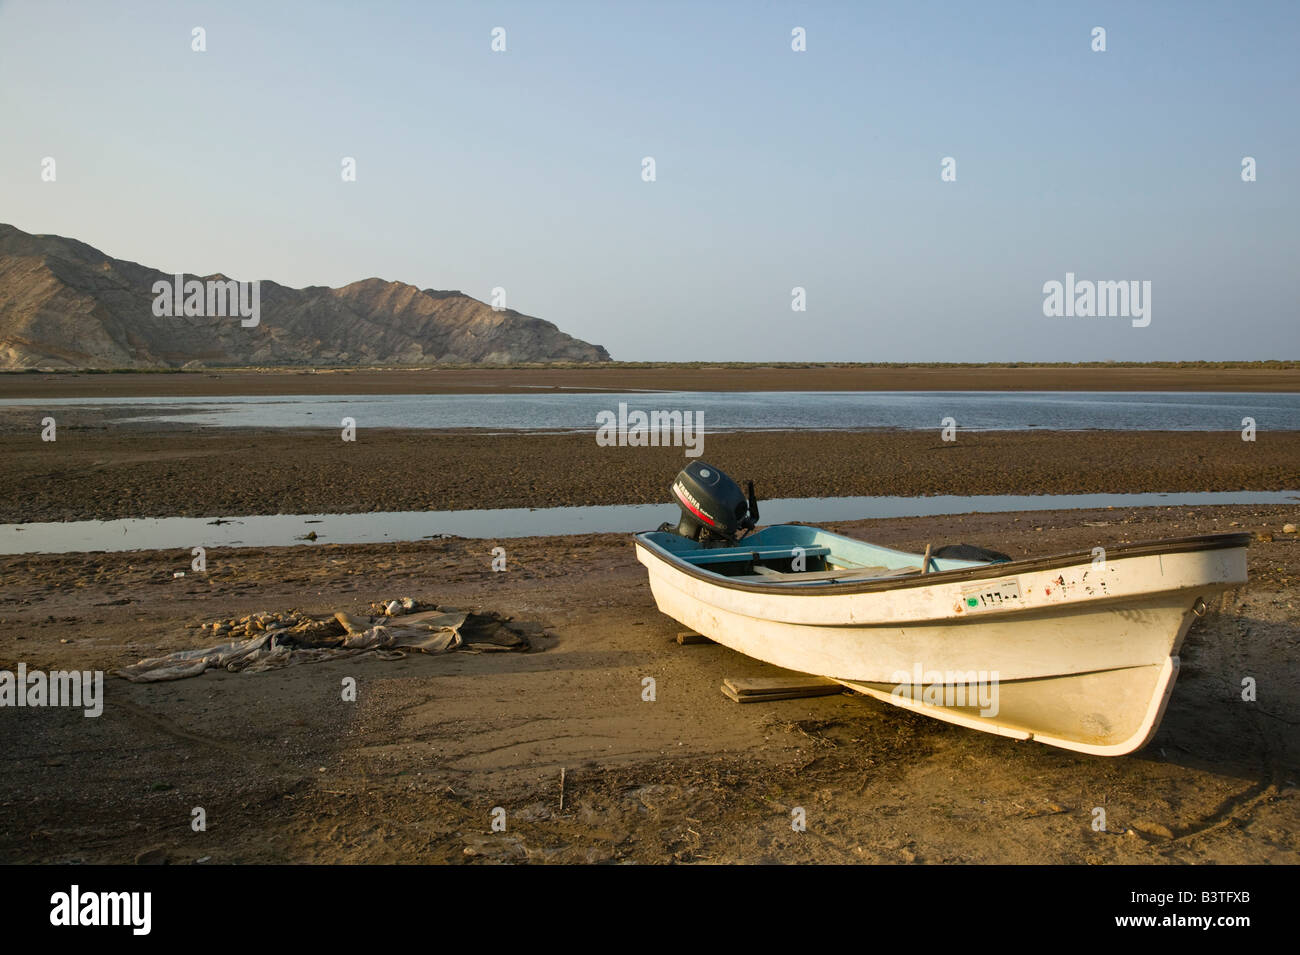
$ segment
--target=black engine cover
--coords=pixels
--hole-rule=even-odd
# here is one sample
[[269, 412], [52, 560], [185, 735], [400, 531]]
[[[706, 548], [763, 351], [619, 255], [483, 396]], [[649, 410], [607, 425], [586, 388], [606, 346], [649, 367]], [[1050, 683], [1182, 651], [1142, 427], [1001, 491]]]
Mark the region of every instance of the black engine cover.
[[722, 471], [704, 462], [694, 461], [679, 473], [672, 484], [672, 493], [682, 511], [681, 519], [674, 530], [681, 536], [698, 540], [716, 539], [727, 542], [733, 542], [742, 528], [752, 528], [754, 521], [749, 514], [749, 503], [739, 485]]

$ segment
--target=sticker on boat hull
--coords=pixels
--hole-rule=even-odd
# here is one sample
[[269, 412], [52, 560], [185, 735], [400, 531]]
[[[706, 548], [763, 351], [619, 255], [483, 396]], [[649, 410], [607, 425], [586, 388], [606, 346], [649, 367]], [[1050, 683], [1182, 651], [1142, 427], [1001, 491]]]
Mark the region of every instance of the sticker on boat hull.
[[962, 589], [962, 607], [967, 612], [979, 612], [1020, 606], [1021, 595], [1018, 578], [1002, 580], [968, 586]]

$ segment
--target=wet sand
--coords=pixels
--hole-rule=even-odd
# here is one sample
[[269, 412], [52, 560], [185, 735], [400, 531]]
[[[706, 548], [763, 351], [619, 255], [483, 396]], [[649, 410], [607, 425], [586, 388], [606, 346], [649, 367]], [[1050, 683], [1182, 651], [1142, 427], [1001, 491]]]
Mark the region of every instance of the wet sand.
[[[1300, 734], [1300, 597], [1300, 543], [1279, 531], [1296, 507], [1113, 510], [868, 521], [831, 528], [919, 552], [927, 541], [980, 543], [1021, 557], [1123, 542], [1240, 529], [1273, 536], [1249, 549], [1251, 582], [1195, 623], [1184, 649], [1182, 670], [1162, 727], [1150, 747], [1132, 756], [1108, 760], [977, 733], [850, 694], [737, 706], [718, 692], [723, 677], [768, 675], [772, 669], [714, 645], [676, 646], [677, 624], [658, 614], [626, 536], [506, 540], [507, 572], [490, 572], [492, 542], [451, 539], [416, 543], [212, 551], [206, 574], [172, 578], [190, 559], [184, 552], [0, 557], [0, 668], [109, 668], [162, 652], [207, 644], [192, 623], [262, 610], [365, 611], [371, 601], [401, 596], [498, 611], [547, 626], [554, 636], [530, 653], [343, 660], [257, 674], [215, 674], [151, 687], [108, 678], [105, 714], [94, 720], [69, 710], [11, 709], [0, 714], [0, 862], [418, 862], [1300, 863]], [[339, 685], [348, 676], [358, 681], [358, 702], [342, 703]], [[1258, 680], [1258, 702], [1240, 701], [1245, 676]], [[792, 808], [806, 809], [807, 832], [791, 831]], [[490, 831], [495, 806], [506, 810], [507, 831]], [[208, 831], [191, 831], [191, 811], [202, 806]], [[658, 681], [655, 702], [641, 700], [646, 675]], [[1092, 829], [1095, 807], [1106, 809], [1106, 832]]]
[[[319, 513], [664, 503], [672, 476], [689, 461], [681, 448], [599, 447], [591, 434], [494, 435], [359, 429], [355, 443], [341, 442], [338, 431], [158, 430], [114, 427], [93, 423], [61, 425], [57, 442], [43, 443], [30, 426], [0, 431], [0, 523], [155, 516], [209, 517], [283, 513]], [[943, 442], [938, 432], [767, 432], [706, 435], [703, 458], [740, 480], [754, 478], [760, 498], [874, 495], [1108, 493], [1257, 490], [1300, 490], [1300, 432], [1260, 432], [1254, 442], [1242, 442], [1239, 432], [962, 432], [955, 442]]]
[[832, 365], [781, 367], [753, 365], [746, 366], [622, 365], [542, 368], [324, 369], [232, 370], [173, 373], [109, 373], [0, 374], [0, 398], [276, 395], [536, 393], [540, 390], [611, 391], [648, 390], [701, 391], [1194, 391], [1249, 392], [1300, 391], [1300, 362], [1240, 367], [1099, 366], [888, 366]]

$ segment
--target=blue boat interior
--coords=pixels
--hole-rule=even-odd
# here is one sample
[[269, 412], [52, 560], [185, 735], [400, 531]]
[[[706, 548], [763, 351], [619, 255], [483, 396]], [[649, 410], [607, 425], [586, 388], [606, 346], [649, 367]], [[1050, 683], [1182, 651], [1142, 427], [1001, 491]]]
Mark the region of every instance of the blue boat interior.
[[[752, 534], [733, 546], [708, 546], [671, 532], [656, 531], [636, 535], [643, 543], [663, 552], [669, 559], [689, 564], [722, 577], [779, 584], [809, 584], [903, 576], [921, 573], [924, 555], [887, 548], [804, 525], [775, 525]], [[926, 573], [985, 565], [990, 561], [958, 559], [930, 556]]]

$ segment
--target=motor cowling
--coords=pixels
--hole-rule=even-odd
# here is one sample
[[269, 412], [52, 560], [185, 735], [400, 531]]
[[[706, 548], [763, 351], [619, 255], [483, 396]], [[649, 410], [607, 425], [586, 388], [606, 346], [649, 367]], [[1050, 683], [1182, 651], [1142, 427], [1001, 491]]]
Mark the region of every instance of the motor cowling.
[[671, 493], [681, 509], [681, 517], [677, 525], [665, 524], [660, 530], [670, 530], [684, 537], [704, 542], [715, 541], [732, 543], [757, 524], [758, 512], [751, 481], [748, 497], [736, 482], [719, 469], [702, 461], [695, 461], [680, 471], [671, 487]]

